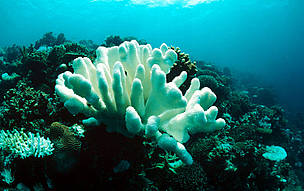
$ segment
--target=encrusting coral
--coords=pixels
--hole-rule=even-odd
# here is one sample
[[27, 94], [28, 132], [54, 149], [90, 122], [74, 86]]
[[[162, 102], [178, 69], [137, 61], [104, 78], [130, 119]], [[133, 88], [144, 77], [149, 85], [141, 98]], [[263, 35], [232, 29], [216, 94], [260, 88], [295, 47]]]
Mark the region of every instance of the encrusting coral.
[[174, 152], [185, 164], [193, 164], [192, 158], [183, 145], [190, 138], [189, 134], [193, 134], [201, 132], [211, 132], [222, 128], [226, 125], [223, 119], [216, 119], [218, 111], [217, 107], [211, 105], [216, 101], [216, 95], [208, 88], [199, 89], [200, 83], [197, 78], [193, 78], [189, 87], [184, 95], [179, 88], [187, 78], [187, 72], [183, 71], [169, 83], [166, 83], [166, 75], [170, 70], [177, 58], [176, 52], [169, 48], [163, 43], [160, 48], [152, 49], [151, 45], [140, 45], [134, 40], [130, 42], [126, 41], [119, 46], [115, 46], [110, 48], [103, 47], [99, 47], [96, 52], [97, 58], [93, 64], [90, 59], [80, 57], [74, 60], [73, 64], [74, 74], [68, 71], [59, 75], [56, 82], [56, 92], [64, 103], [65, 107], [73, 114], [83, 113], [90, 118], [82, 121], [87, 126], [97, 126], [103, 123], [107, 125], [107, 132], [117, 132], [130, 137], [137, 135], [143, 136], [156, 141], [159, 147], [167, 151]]
[[48, 133], [51, 138], [51, 139], [55, 140], [54, 143], [56, 143], [54, 147], [60, 151], [69, 151], [73, 152], [74, 151], [79, 152], [81, 147], [81, 141], [77, 139], [74, 135], [70, 130], [70, 128], [58, 122], [53, 122], [50, 126], [50, 130], [49, 128], [47, 135]]

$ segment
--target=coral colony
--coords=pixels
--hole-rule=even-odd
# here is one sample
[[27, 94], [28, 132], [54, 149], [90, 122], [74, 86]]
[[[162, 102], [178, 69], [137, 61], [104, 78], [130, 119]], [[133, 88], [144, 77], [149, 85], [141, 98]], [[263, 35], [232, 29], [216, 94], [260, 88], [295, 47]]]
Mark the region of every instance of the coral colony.
[[159, 147], [167, 151], [172, 151], [186, 164], [191, 165], [194, 161], [183, 144], [189, 140], [191, 134], [203, 132], [211, 132], [225, 127], [225, 122], [222, 118], [216, 119], [218, 111], [217, 107], [212, 106], [216, 99], [216, 95], [207, 87], [200, 89], [200, 81], [196, 78], [192, 79], [190, 87], [183, 96], [178, 87], [187, 79], [187, 72], [184, 71], [167, 84], [166, 79], [166, 75], [170, 70], [177, 58], [177, 54], [173, 50], [168, 48], [166, 44], [162, 44], [160, 48], [152, 49], [151, 45], [139, 45], [137, 41], [133, 40], [124, 42], [119, 46], [115, 46], [110, 48], [100, 47], [96, 50], [97, 57], [93, 64], [88, 57], [80, 57], [74, 60], [73, 64], [74, 74], [68, 71], [63, 73], [58, 76], [55, 89], [61, 100], [70, 113], [75, 114], [81, 113], [90, 118], [82, 121], [87, 126], [97, 126], [102, 123], [106, 124], [108, 132], [117, 132], [129, 137], [136, 135], [143, 136], [151, 139], [155, 141]]
[[[128, 188], [135, 190], [277, 190], [298, 186], [303, 183], [295, 170], [303, 167], [303, 138], [302, 123], [298, 123], [296, 128], [287, 126], [283, 108], [272, 104], [276, 101], [269, 101], [269, 96], [257, 93], [260, 86], [255, 83], [249, 84], [242, 82], [241, 75], [234, 78], [229, 69], [220, 69], [211, 63], [202, 61], [192, 62], [189, 56], [177, 47], [168, 47], [165, 43], [154, 49], [144, 41], [132, 40], [137, 38], [121, 38], [117, 36], [109, 36], [100, 47], [92, 41], [81, 41], [85, 46], [72, 42], [66, 42], [62, 35], [53, 38], [51, 33], [47, 33], [43, 38], [27, 48], [14, 46], [0, 50], [0, 70], [1, 98], [2, 104], [0, 108], [0, 190], [98, 190], [111, 187], [113, 191]], [[261, 105], [263, 100], [271, 105]], [[75, 180], [83, 180], [78, 184], [74, 184]]]

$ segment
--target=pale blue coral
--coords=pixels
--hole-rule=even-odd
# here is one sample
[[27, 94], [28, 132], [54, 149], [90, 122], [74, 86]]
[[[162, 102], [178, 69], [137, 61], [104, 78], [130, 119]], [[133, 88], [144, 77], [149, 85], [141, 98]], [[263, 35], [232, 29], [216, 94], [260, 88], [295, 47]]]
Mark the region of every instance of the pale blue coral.
[[2, 169], [4, 170], [0, 172], [0, 174], [3, 178], [2, 177], [2, 181], [8, 184], [9, 184], [13, 183], [15, 179], [12, 172], [10, 168], [4, 168], [6, 169]]
[[40, 136], [38, 132], [36, 135], [30, 132], [26, 134], [22, 131], [18, 131], [14, 129], [13, 131], [8, 131], [1, 130], [0, 133], [0, 149], [9, 152], [15, 156], [15, 157], [19, 157], [23, 159], [31, 156], [36, 157], [38, 158], [47, 156], [52, 154], [54, 149], [53, 144], [49, 139], [50, 138], [45, 139], [45, 138]]
[[77, 124], [72, 125], [74, 126], [69, 127], [69, 129], [72, 133], [73, 132], [74, 135], [80, 138], [83, 138], [84, 136], [85, 131], [83, 127]]

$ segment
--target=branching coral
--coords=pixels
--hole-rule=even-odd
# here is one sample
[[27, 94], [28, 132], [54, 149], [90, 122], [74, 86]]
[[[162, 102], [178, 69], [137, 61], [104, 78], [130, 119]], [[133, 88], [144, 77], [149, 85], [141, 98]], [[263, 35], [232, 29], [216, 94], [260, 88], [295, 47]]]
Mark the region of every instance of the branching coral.
[[187, 78], [183, 84], [179, 87], [184, 94], [187, 89], [188, 89], [191, 83], [191, 81], [195, 76], [197, 71], [196, 64], [195, 66], [196, 62], [192, 62], [189, 57], [189, 54], [185, 54], [185, 53], [181, 51], [179, 47], [171, 47], [171, 49], [175, 51], [177, 55], [177, 59], [173, 66], [170, 70], [170, 72], [166, 75], [167, 81], [171, 81], [175, 76], [180, 74], [182, 71], [186, 71], [187, 73]]
[[[51, 120], [54, 115], [55, 109], [54, 105], [50, 96], [42, 91], [38, 90], [28, 86], [24, 81], [19, 81], [15, 88], [8, 90], [4, 97], [4, 100], [2, 104], [2, 109], [0, 113], [0, 126], [4, 127], [7, 129], [12, 129], [14, 128], [20, 130], [21, 128], [25, 128], [27, 132], [28, 131], [36, 132], [44, 129], [43, 123]], [[49, 116], [51, 117], [44, 117]]]
[[23, 159], [31, 156], [39, 158], [40, 157], [44, 157], [52, 154], [53, 150], [54, 150], [53, 145], [49, 139], [49, 138], [45, 139], [45, 138], [40, 136], [38, 132], [36, 135], [30, 132], [27, 134], [22, 131], [12, 130], [14, 131], [7, 131], [1, 130], [0, 133], [0, 149], [6, 150], [7, 151], [14, 155], [15, 157], [19, 157]]
[[187, 79], [187, 72], [184, 71], [170, 82], [166, 84], [166, 75], [170, 70], [177, 58], [177, 54], [163, 43], [160, 48], [152, 49], [151, 45], [140, 45], [135, 41], [128, 42], [126, 41], [119, 46], [115, 46], [110, 48], [103, 47], [99, 47], [96, 52], [97, 58], [93, 64], [88, 58], [79, 58], [75, 59], [73, 65], [74, 73], [68, 72], [59, 75], [56, 84], [56, 92], [64, 103], [65, 107], [73, 114], [83, 113], [90, 118], [83, 121], [86, 126], [98, 125], [102, 123], [107, 125], [107, 132], [118, 132], [131, 137], [135, 135], [143, 136], [155, 140], [162, 149], [173, 152], [182, 159], [181, 160], [187, 164], [192, 164], [192, 158], [183, 145], [190, 138], [189, 134], [215, 131], [225, 126], [225, 122], [222, 118], [216, 120], [218, 109], [212, 105], [216, 99], [216, 95], [208, 88], [204, 88], [199, 91], [200, 84], [197, 78], [192, 79], [191, 84], [184, 96], [178, 87]]
[[2, 177], [2, 181], [8, 184], [12, 184], [13, 183], [15, 179], [12, 172], [10, 168], [4, 168], [3, 171], [0, 172], [0, 174], [3, 178]]

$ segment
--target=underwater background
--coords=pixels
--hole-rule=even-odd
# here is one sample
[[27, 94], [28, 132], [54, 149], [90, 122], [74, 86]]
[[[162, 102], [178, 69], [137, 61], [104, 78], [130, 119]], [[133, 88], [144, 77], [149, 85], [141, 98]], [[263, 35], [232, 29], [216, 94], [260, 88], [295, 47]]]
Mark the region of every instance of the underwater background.
[[[110, 187], [115, 190], [303, 190], [304, 174], [304, 129], [304, 84], [304, 0], [173, 0], [75, 0], [71, 1], [51, 0], [0, 0], [0, 71], [1, 77], [0, 104], [0, 160], [1, 190], [96, 190]], [[186, 161], [173, 149], [167, 149], [155, 140], [150, 140], [145, 136], [137, 136], [131, 139], [122, 132], [108, 133], [109, 124], [99, 124], [99, 128], [87, 128], [83, 120], [87, 118], [82, 112], [73, 114], [55, 88], [57, 76], [66, 71], [73, 71], [72, 61], [79, 57], [87, 57], [92, 61], [99, 57], [95, 51], [98, 46], [112, 47], [134, 39], [141, 45], [151, 44], [152, 48], [158, 48], [165, 42], [168, 46], [168, 51], [173, 50], [177, 56], [175, 63], [167, 75], [167, 81], [171, 81], [183, 71], [188, 71], [187, 81], [178, 88], [184, 95], [192, 79], [197, 77], [202, 87], [207, 86], [216, 94], [217, 100], [214, 104], [218, 109], [218, 117], [225, 120], [225, 127], [209, 132], [201, 132], [191, 136], [190, 141], [184, 144], [194, 161], [192, 165], [181, 164]]]
[[52, 1], [29, 0], [25, 1], [1, 1], [0, 13], [1, 18], [0, 45], [5, 46], [13, 44], [28, 45], [37, 39], [43, 34], [50, 31], [57, 33], [63, 33], [71, 40], [89, 39], [101, 43], [106, 36], [114, 34], [124, 36], [133, 36], [145, 39], [154, 46], [158, 46], [163, 42], [174, 45], [178, 44], [194, 58], [213, 62], [219, 65], [232, 67], [240, 71], [251, 73], [273, 86], [282, 104], [293, 111], [303, 111], [304, 105], [302, 99], [304, 95], [302, 74], [304, 58], [303, 50], [304, 42], [304, 18], [303, 14], [304, 2], [300, 0], [253, 0], [249, 1], [233, 0], [193, 0], [189, 1], [177, 0], [154, 1], [134, 0], [129, 1], [117, 0], [98, 0], [84, 1], [80, 0], [70, 1]]

